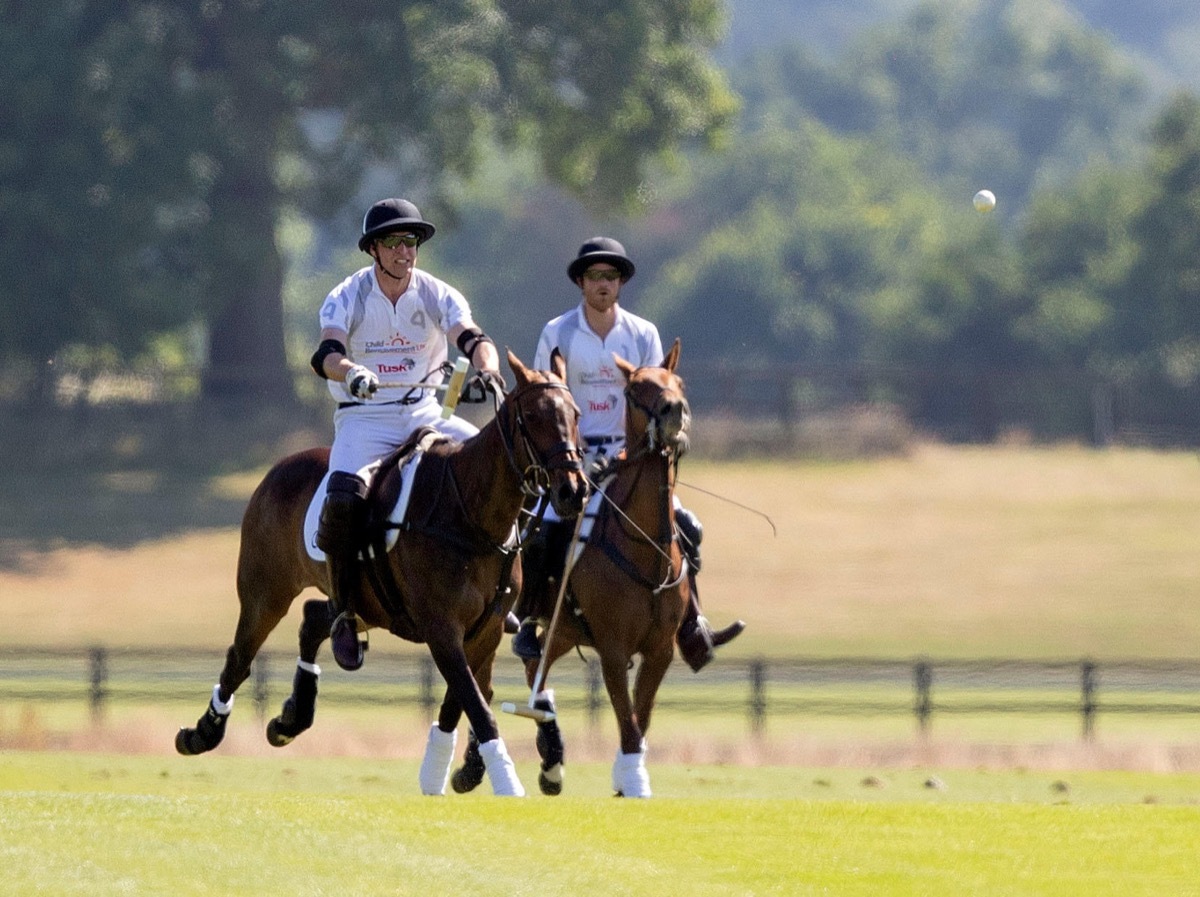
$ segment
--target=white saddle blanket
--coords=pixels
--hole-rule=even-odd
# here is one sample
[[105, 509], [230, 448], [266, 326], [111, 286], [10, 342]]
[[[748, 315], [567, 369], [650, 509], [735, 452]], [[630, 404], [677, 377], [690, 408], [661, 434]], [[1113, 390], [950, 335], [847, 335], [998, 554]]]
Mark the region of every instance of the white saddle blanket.
[[[446, 437], [434, 433], [420, 441], [414, 449], [400, 464], [401, 489], [396, 502], [388, 517], [389, 522], [396, 525], [388, 529], [386, 543], [388, 551], [395, 546], [399, 533], [398, 526], [403, 523], [411, 496], [416, 471], [427, 449], [435, 442]], [[327, 555], [316, 545], [316, 535], [330, 475], [328, 471], [315, 492], [306, 512], [303, 534], [306, 551], [313, 560], [324, 563]], [[369, 484], [378, 470], [379, 462], [359, 471], [359, 475]]]

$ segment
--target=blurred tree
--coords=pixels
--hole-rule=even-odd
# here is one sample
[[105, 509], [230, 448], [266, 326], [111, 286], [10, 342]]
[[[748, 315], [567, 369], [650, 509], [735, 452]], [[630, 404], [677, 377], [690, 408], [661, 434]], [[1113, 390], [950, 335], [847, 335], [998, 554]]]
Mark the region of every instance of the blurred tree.
[[1152, 132], [1153, 149], [1148, 171], [1148, 192], [1132, 221], [1131, 229], [1137, 252], [1119, 297], [1115, 324], [1122, 352], [1158, 369], [1179, 386], [1191, 386], [1200, 381], [1200, 97], [1187, 93], [1176, 96], [1157, 119]]
[[198, 319], [209, 326], [206, 394], [290, 397], [293, 391], [285, 356], [281, 305], [282, 267], [275, 229], [287, 206], [324, 215], [348, 201], [371, 164], [387, 164], [410, 197], [437, 206], [445, 179], [472, 172], [485, 137], [507, 146], [533, 146], [548, 177], [599, 207], [615, 208], [636, 195], [645, 165], [689, 141], [711, 145], [731, 118], [735, 102], [706, 56], [720, 29], [719, 0], [611, 0], [568, 4], [523, 0], [431, 0], [343, 7], [307, 0], [205, 0], [195, 3], [81, 0], [43, 6], [0, 0], [4, 28], [0, 50], [0, 199], [8, 318], [18, 323], [0, 333], [4, 357], [37, 361], [76, 340], [106, 344], [127, 355], [146, 346], [159, 331]]
[[897, 158], [872, 143], [835, 136], [813, 122], [798, 130], [772, 129], [740, 136], [730, 155], [708, 163], [698, 176], [705, 188], [671, 210], [673, 221], [700, 223], [700, 231], [645, 290], [644, 312], [658, 319], [664, 332], [681, 335], [695, 357], [746, 363], [845, 363], [869, 353], [871, 324], [877, 307], [896, 303], [896, 293], [906, 289], [913, 262], [937, 243], [936, 195], [913, 164]]
[[1038, 347], [1044, 362], [1074, 365], [1096, 371], [1110, 371], [1122, 364], [1122, 324], [1116, 312], [1138, 250], [1132, 226], [1143, 205], [1148, 185], [1142, 170], [1103, 167], [1084, 173], [1075, 183], [1040, 193], [1032, 203], [1018, 244], [1036, 309], [1025, 322], [1028, 336]]
[[1060, 182], [1100, 159], [1125, 159], [1138, 144], [1145, 88], [1140, 76], [1103, 34], [1090, 29], [1059, 0], [936, 0], [921, 3], [899, 21], [871, 30], [831, 66], [797, 44], [764, 53], [737, 75], [736, 86], [746, 97], [746, 116], [754, 121], [787, 124], [811, 115], [840, 133], [872, 134], [919, 161], [931, 177], [969, 196], [982, 185], [994, 189], [1008, 211], [1022, 207], [1033, 189]]

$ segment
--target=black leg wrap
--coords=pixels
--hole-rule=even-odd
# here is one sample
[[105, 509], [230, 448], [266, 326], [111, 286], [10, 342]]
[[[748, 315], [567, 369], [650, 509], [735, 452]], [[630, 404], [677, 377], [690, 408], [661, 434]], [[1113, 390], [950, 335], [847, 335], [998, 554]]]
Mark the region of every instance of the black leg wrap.
[[294, 676], [293, 693], [284, 702], [280, 715], [269, 722], [267, 729], [267, 739], [273, 746], [280, 747], [287, 745], [298, 735], [312, 726], [315, 714], [315, 708], [318, 691], [318, 675], [298, 667]]
[[483, 780], [485, 773], [485, 766], [479, 751], [479, 744], [473, 732], [469, 736], [468, 744], [464, 757], [464, 765], [454, 772], [451, 778], [451, 786], [456, 793], [468, 793], [478, 786]]
[[[538, 779], [539, 788], [543, 794], [554, 797], [562, 793], [562, 772], [561, 767], [564, 762], [565, 750], [564, 743], [556, 719], [537, 723], [536, 748], [542, 761]], [[535, 709], [555, 711], [553, 701], [543, 698], [534, 702]], [[547, 773], [555, 769], [559, 768], [555, 779], [548, 778]]]
[[194, 729], [181, 728], [177, 734], [175, 744], [178, 753], [187, 756], [193, 756], [210, 751], [217, 747], [223, 739], [228, 716], [217, 713], [211, 701], [205, 713], [199, 720]]

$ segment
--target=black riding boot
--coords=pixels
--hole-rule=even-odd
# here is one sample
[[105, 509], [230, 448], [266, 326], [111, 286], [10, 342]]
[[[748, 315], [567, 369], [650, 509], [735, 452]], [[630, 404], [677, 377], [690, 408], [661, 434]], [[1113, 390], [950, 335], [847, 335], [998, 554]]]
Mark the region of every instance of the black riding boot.
[[738, 620], [717, 632], [713, 630], [701, 610], [695, 575], [700, 571], [700, 544], [702, 537], [702, 527], [694, 514], [686, 509], [678, 508], [675, 515], [680, 534], [680, 542], [688, 561], [689, 571], [690, 599], [676, 637], [681, 656], [694, 672], [698, 672], [715, 657], [715, 649], [733, 640], [745, 629], [745, 622]]
[[573, 522], [544, 521], [539, 531], [527, 543], [523, 557], [523, 589], [515, 611], [521, 623], [512, 640], [512, 651], [522, 660], [538, 660], [542, 656], [537, 631], [539, 616], [551, 608], [557, 596], [560, 580], [565, 567], [566, 552], [573, 532]]
[[367, 484], [355, 474], [336, 471], [331, 474], [316, 536], [317, 545], [326, 553], [330, 582], [329, 600], [331, 611], [331, 646], [335, 661], [345, 670], [354, 671], [362, 666], [367, 645], [365, 631], [360, 635], [358, 628], [358, 618], [354, 612], [359, 600], [360, 573], [358, 555], [367, 513]]

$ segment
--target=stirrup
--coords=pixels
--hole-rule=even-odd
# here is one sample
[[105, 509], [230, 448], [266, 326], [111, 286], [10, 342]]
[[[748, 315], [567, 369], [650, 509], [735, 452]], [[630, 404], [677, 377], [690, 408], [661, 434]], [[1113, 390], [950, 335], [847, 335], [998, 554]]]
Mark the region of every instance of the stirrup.
[[334, 658], [340, 667], [347, 671], [355, 671], [363, 665], [368, 644], [365, 630], [360, 634], [358, 630], [358, 617], [351, 612], [346, 611], [339, 614], [331, 624], [330, 633], [331, 646]]

